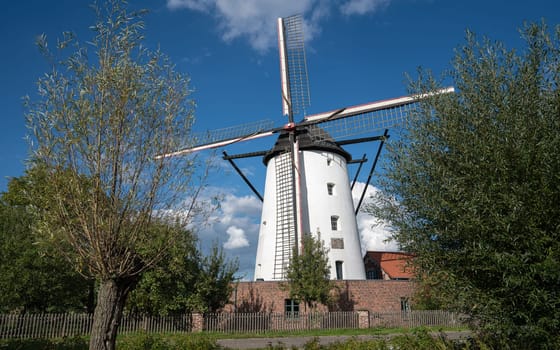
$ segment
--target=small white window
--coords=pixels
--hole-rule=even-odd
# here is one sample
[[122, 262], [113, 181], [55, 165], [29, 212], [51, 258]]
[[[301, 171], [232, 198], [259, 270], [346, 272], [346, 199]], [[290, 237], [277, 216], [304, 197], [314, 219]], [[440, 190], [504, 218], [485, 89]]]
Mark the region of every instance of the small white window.
[[339, 227], [339, 217], [334, 215], [332, 216], [331, 217], [331, 228], [333, 231], [337, 231]]

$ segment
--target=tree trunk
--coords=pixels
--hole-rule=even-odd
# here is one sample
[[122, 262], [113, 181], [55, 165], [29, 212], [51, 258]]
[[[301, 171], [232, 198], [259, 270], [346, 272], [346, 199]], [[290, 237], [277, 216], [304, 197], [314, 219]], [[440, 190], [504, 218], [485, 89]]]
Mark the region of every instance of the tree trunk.
[[116, 337], [122, 316], [123, 310], [128, 294], [136, 285], [138, 281], [137, 277], [101, 280], [99, 288], [97, 302], [95, 309], [90, 341], [89, 346], [90, 350], [115, 350]]

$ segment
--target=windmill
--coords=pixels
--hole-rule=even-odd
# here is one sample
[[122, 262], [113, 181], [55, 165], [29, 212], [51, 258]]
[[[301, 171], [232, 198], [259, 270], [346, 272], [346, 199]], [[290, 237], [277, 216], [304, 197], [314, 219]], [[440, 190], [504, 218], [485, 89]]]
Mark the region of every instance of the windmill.
[[[268, 136], [277, 135], [277, 141], [270, 150], [233, 155], [223, 152], [223, 158], [229, 161], [242, 178], [263, 203], [254, 275], [255, 280], [283, 280], [295, 247], [301, 251], [302, 234], [311, 234], [322, 240], [329, 251], [329, 261], [331, 265], [331, 278], [342, 279], [365, 279], [365, 274], [356, 217], [384, 142], [388, 137], [388, 128], [400, 123], [422, 96], [409, 96], [364, 104], [306, 116], [299, 122], [294, 121], [295, 115], [303, 114], [310, 101], [304, 45], [302, 16], [292, 16], [278, 19], [278, 38], [280, 62], [282, 111], [287, 120], [285, 125], [276, 127], [272, 121], [263, 121], [212, 131], [196, 138], [195, 144], [159, 157], [172, 157], [212, 148], [223, 147], [234, 143]], [[352, 189], [362, 166], [368, 159], [364, 156], [356, 160], [342, 147], [351, 144], [379, 141], [378, 149], [358, 205], [354, 207], [352, 196]], [[267, 169], [263, 198], [233, 160], [261, 156]], [[359, 167], [351, 185], [346, 166], [351, 163], [358, 163]], [[349, 138], [382, 130], [384, 134], [357, 138]], [[452, 92], [453, 87], [433, 92], [437, 94]]]

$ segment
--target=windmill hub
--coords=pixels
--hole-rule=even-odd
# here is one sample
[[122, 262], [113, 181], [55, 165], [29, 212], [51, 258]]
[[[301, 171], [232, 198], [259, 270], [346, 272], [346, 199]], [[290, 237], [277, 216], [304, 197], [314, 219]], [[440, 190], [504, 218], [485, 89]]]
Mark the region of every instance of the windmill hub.
[[285, 124], [283, 128], [286, 131], [291, 131], [295, 130], [296, 126], [297, 125], [293, 122], [291, 122], [286, 124]]

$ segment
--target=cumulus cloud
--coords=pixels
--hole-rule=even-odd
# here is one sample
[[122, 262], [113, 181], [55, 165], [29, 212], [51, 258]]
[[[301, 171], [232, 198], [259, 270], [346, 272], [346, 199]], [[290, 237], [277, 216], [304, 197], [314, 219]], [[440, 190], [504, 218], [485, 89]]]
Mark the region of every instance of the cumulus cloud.
[[[316, 0], [167, 0], [167, 7], [172, 10], [186, 9], [212, 15], [216, 18], [223, 40], [227, 42], [240, 38], [248, 40], [249, 44], [256, 50], [262, 53], [276, 45], [276, 28], [274, 24], [277, 18], [298, 14], [304, 14], [304, 33], [308, 41], [320, 33], [320, 22], [330, 14], [331, 9], [335, 7], [335, 2]], [[337, 9], [344, 15], [361, 15], [374, 12], [388, 4], [391, 0], [345, 0]]]
[[231, 226], [227, 228], [226, 232], [229, 236], [229, 239], [224, 243], [223, 247], [226, 249], [235, 249], [249, 246], [249, 242], [246, 237], [244, 230], [235, 226]]

